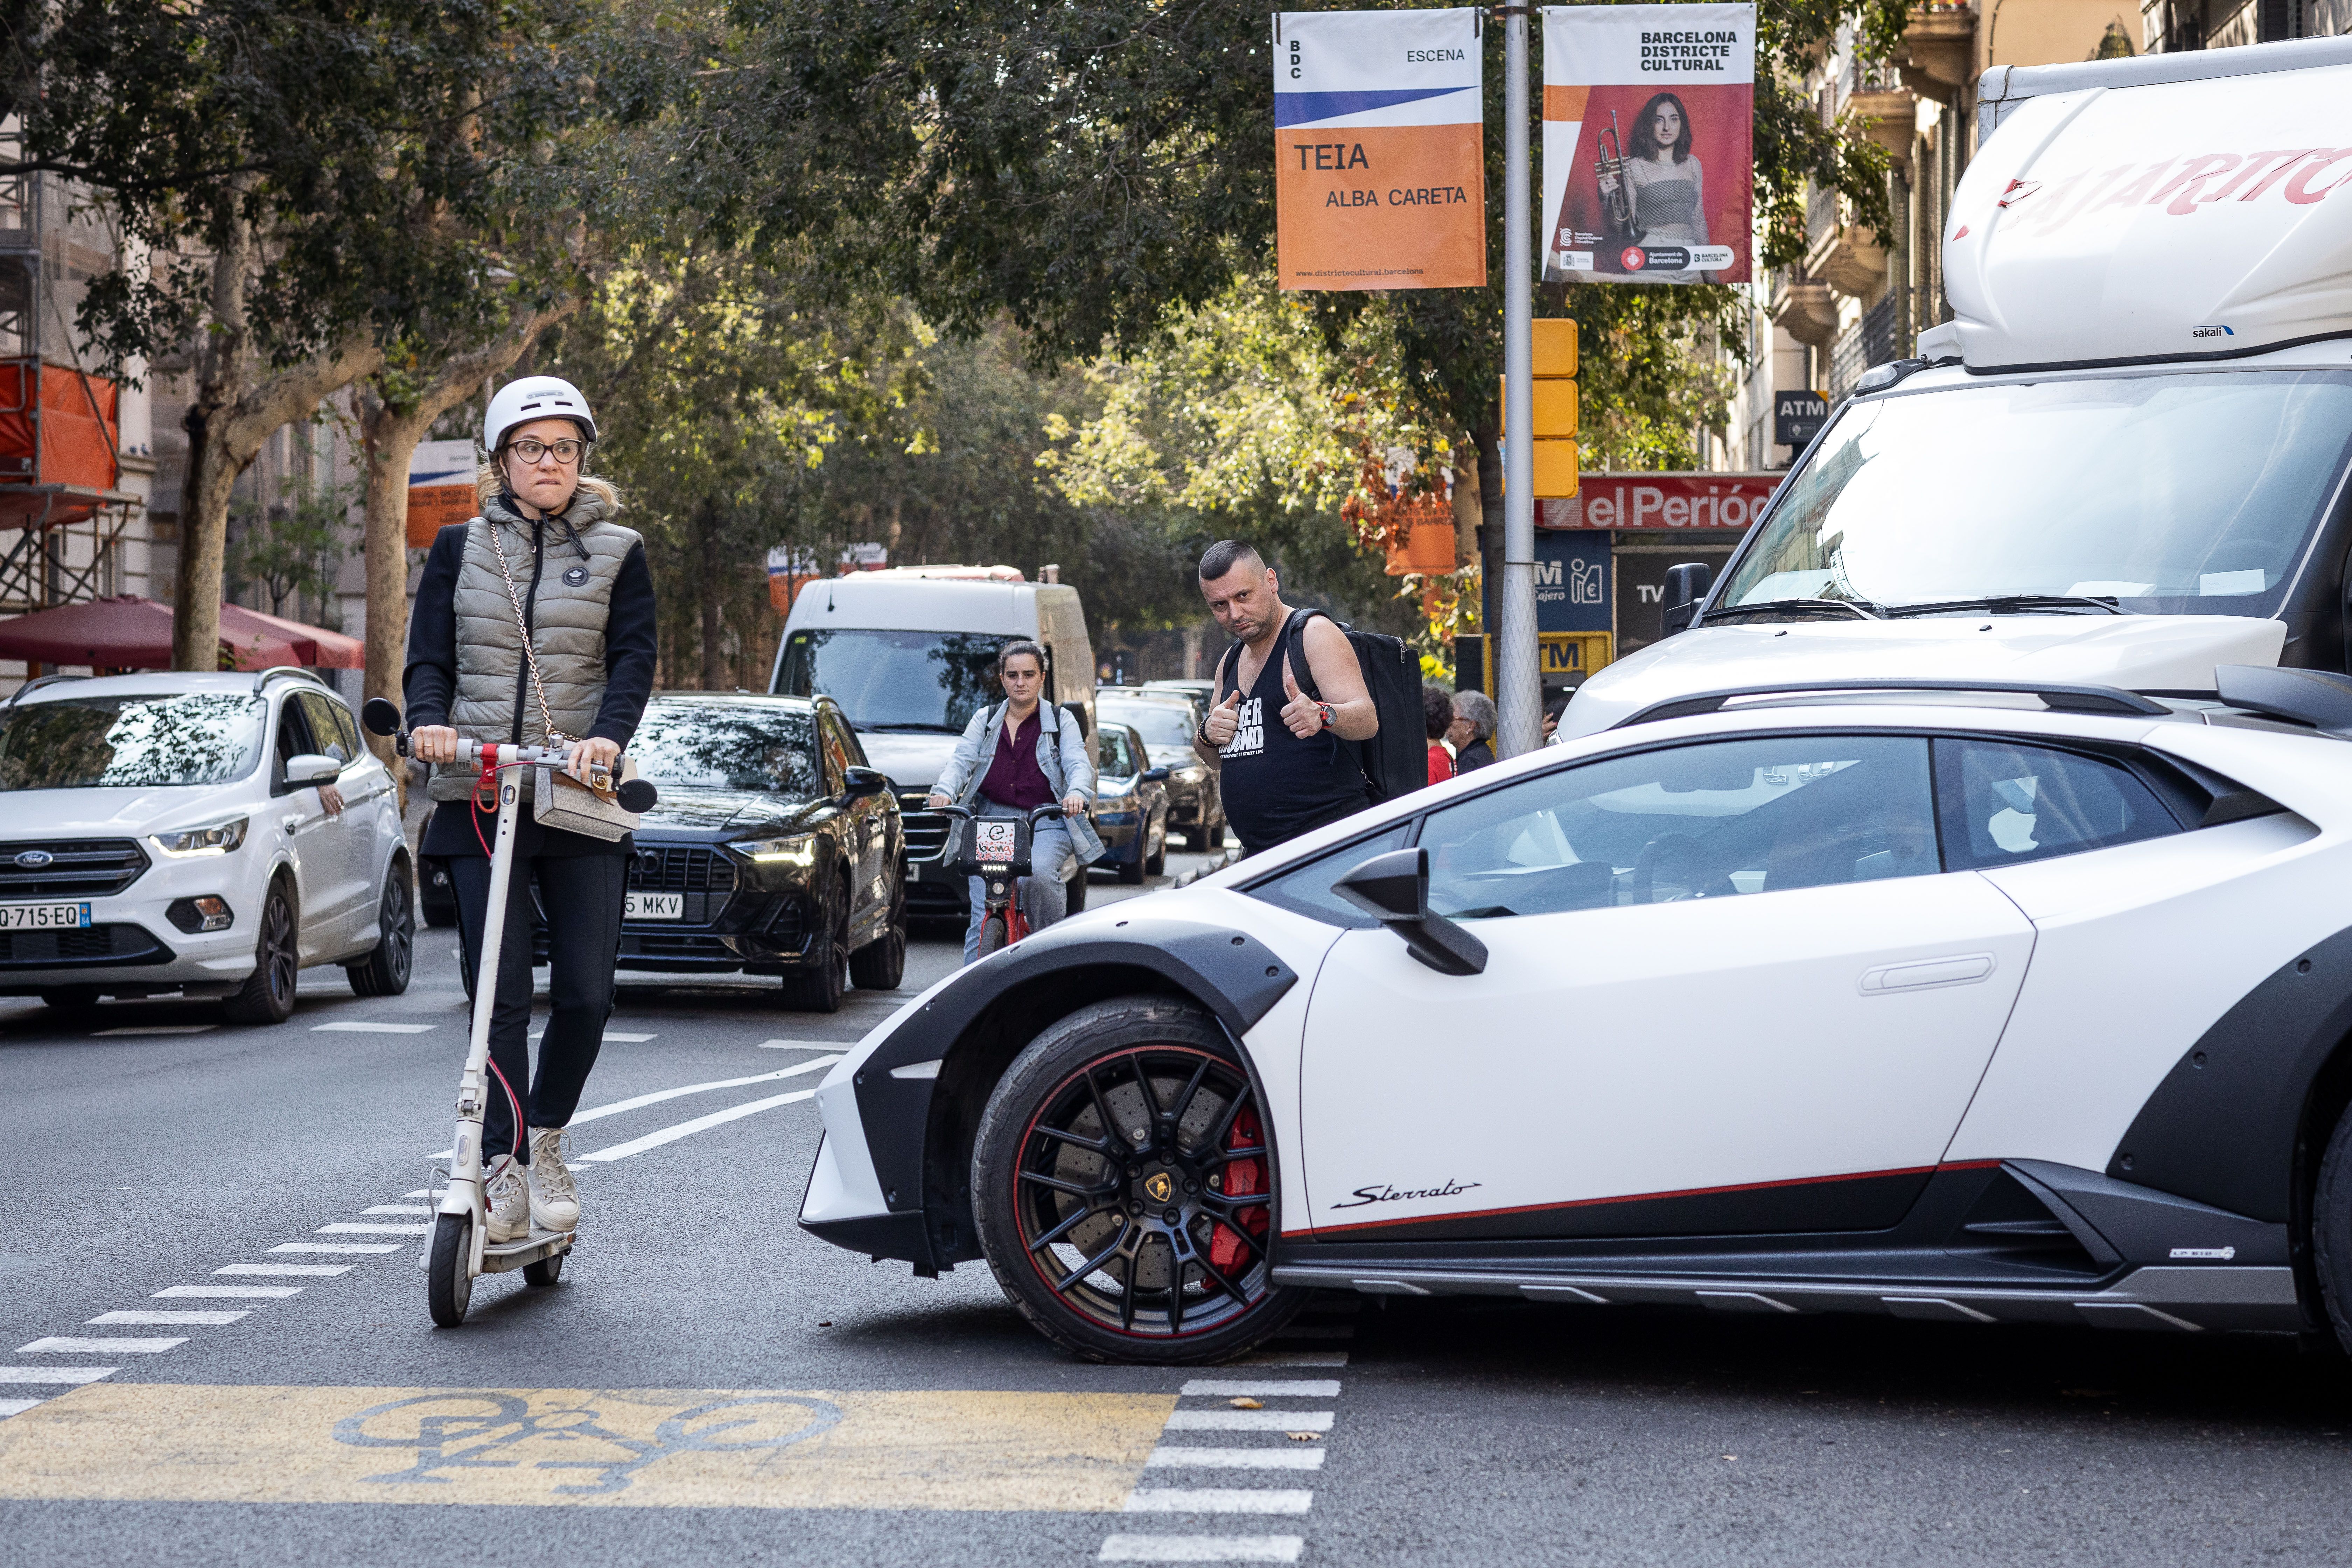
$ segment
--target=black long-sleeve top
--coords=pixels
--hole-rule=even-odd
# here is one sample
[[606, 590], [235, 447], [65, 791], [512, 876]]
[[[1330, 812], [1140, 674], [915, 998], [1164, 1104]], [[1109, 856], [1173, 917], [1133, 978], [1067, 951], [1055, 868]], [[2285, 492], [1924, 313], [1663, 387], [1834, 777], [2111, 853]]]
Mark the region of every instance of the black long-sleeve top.
[[[457, 685], [457, 621], [454, 602], [468, 524], [453, 524], [439, 530], [426, 559], [412, 612], [404, 687], [406, 722], [411, 729], [446, 724]], [[627, 746], [651, 694], [656, 658], [657, 607], [646, 555], [641, 543], [632, 548], [614, 576], [607, 607], [605, 636], [606, 689], [587, 738], [604, 738]], [[469, 824], [464, 802], [443, 802], [436, 808], [419, 851], [432, 856], [480, 855], [495, 826], [494, 812]], [[625, 853], [632, 847], [627, 838], [616, 844], [558, 829], [541, 829], [526, 812], [519, 826], [518, 851], [525, 856]], [[520, 743], [522, 689], [519, 687], [514, 739]], [[526, 620], [536, 611], [533, 599], [525, 598]], [[534, 552], [542, 547], [534, 528]]]

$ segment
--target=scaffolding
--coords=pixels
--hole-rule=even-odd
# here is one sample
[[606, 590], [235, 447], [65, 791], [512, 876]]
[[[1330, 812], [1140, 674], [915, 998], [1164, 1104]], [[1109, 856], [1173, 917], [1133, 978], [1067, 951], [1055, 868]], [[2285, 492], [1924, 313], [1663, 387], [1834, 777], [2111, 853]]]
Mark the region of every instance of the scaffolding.
[[[93, 273], [111, 261], [110, 239], [49, 175], [23, 173], [0, 175], [0, 615], [16, 614], [97, 597], [117, 590], [121, 541], [142, 510], [141, 498], [121, 488], [118, 387], [83, 369], [68, 315]], [[14, 118], [0, 122], [0, 159], [13, 162], [21, 155], [21, 138]]]

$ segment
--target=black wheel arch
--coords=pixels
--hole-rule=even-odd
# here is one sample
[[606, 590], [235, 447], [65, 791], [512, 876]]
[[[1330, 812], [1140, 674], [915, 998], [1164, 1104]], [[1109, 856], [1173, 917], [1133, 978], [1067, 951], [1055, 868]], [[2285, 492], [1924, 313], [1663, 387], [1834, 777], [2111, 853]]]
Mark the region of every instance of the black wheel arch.
[[2320, 941], [2276, 969], [2231, 1007], [2185, 1051], [2141, 1107], [2108, 1159], [2107, 1176], [2287, 1227], [2299, 1294], [2315, 1327], [2323, 1323], [2310, 1241], [2320, 1165], [2336, 1123], [2352, 1104], [2352, 928]]
[[[1160, 995], [1194, 1003], [1221, 1025], [1265, 1105], [1265, 1088], [1242, 1037], [1298, 982], [1299, 975], [1255, 936], [1192, 921], [1139, 916], [1069, 933], [1049, 929], [968, 970], [915, 1013], [864, 1063], [853, 1084], [877, 1174], [893, 1215], [921, 1215], [919, 1235], [904, 1222], [892, 1229], [904, 1244], [882, 1256], [903, 1256], [923, 1276], [980, 1257], [968, 1173], [980, 1118], [991, 1093], [1018, 1054], [1049, 1026], [1097, 1002], [1130, 995]], [[891, 1069], [939, 1060], [936, 1078], [899, 1078]], [[1271, 1161], [1280, 1161], [1268, 1129]]]

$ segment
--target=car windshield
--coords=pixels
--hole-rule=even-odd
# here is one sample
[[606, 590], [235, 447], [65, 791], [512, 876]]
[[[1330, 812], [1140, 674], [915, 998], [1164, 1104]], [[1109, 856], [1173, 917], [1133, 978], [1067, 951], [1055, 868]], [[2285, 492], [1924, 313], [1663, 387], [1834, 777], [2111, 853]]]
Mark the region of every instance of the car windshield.
[[1140, 733], [1148, 748], [1155, 752], [1190, 750], [1194, 728], [1193, 713], [1189, 704], [1152, 702], [1122, 702], [1098, 696], [1097, 708], [1103, 721], [1129, 725]]
[[762, 792], [791, 801], [811, 800], [822, 793], [814, 748], [814, 724], [812, 714], [770, 705], [663, 701], [651, 702], [628, 747], [640, 773], [658, 786]]
[[973, 712], [1002, 695], [994, 669], [999, 647], [1010, 638], [988, 634], [828, 629], [794, 632], [788, 642], [774, 689], [784, 696], [832, 696], [857, 729], [961, 731]]
[[1715, 610], [1808, 597], [1858, 601], [1886, 610], [2022, 595], [2063, 595], [2135, 612], [2273, 616], [2342, 470], [2352, 429], [2352, 376], [2340, 373], [2214, 372], [2082, 378], [1945, 388], [1853, 402], [1844, 408], [1732, 573]]
[[0, 791], [108, 787], [192, 786], [215, 784], [242, 777], [255, 767], [263, 748], [268, 704], [262, 699], [236, 694], [178, 693], [150, 696], [91, 697], [30, 702], [0, 712]]

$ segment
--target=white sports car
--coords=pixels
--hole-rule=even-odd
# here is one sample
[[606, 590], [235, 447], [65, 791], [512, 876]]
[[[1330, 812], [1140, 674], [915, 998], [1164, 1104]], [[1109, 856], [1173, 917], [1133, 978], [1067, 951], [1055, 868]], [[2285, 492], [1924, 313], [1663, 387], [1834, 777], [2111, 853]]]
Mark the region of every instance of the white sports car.
[[1842, 1310], [1973, 1323], [2038, 1321], [2178, 1331], [2352, 1330], [2352, 681], [2312, 670], [2223, 668], [2221, 702], [2161, 701], [2111, 689], [1978, 686], [1709, 694], [1385, 805], [1184, 889], [1078, 916], [944, 980], [870, 1034], [819, 1091], [825, 1129], [801, 1223], [837, 1245], [936, 1270], [985, 1257], [1013, 1301], [1052, 1340], [1087, 1357], [1191, 1363], [1234, 1355], [1277, 1329], [1308, 1287], [1384, 1294], [1486, 1293], [1591, 1306], [1670, 1302], [1762, 1314]]

